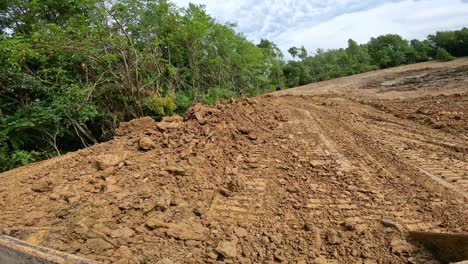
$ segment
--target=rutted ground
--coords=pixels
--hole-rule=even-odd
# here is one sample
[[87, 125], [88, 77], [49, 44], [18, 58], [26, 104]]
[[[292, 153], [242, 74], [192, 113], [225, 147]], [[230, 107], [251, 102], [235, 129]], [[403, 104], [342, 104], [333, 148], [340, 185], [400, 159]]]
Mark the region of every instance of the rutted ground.
[[[373, 80], [369, 74], [336, 81], [336, 87], [346, 87], [349, 96], [339, 95], [343, 91], [338, 88], [330, 95], [331, 83], [325, 83], [327, 92], [314, 96], [272, 96], [222, 103], [211, 108], [197, 105], [183, 118], [171, 117], [158, 124], [150, 119], [135, 120], [121, 127], [114, 140], [68, 155], [1, 174], [0, 199], [0, 228], [6, 233], [34, 243], [108, 263], [277, 263], [437, 263], [426, 250], [407, 241], [407, 230], [468, 232], [468, 166], [466, 74], [462, 71], [464, 62], [457, 61], [450, 64], [424, 64], [395, 70], [391, 73], [375, 72]], [[311, 93], [306, 86], [288, 93]], [[392, 89], [413, 83], [417, 88]], [[444, 72], [456, 73], [453, 78], [445, 78]], [[422, 91], [425, 98], [419, 98], [414, 94]], [[446, 96], [437, 94], [449, 91]]]

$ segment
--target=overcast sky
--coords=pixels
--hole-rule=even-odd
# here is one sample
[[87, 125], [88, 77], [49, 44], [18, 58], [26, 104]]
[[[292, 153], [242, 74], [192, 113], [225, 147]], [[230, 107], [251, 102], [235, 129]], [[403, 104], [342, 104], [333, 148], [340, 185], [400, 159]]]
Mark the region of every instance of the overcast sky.
[[314, 51], [318, 48], [335, 48], [346, 47], [348, 38], [352, 38], [359, 43], [365, 43], [372, 37], [389, 33], [396, 33], [408, 39], [424, 39], [427, 35], [437, 31], [459, 29], [463, 27], [468, 27], [468, 0], [171, 0], [181, 7], [187, 6], [189, 2], [206, 5], [206, 10], [220, 22], [233, 22], [238, 24], [237, 30], [244, 33], [251, 40], [257, 42], [262, 38], [266, 38], [275, 42], [285, 52], [289, 47], [304, 45], [308, 51]]

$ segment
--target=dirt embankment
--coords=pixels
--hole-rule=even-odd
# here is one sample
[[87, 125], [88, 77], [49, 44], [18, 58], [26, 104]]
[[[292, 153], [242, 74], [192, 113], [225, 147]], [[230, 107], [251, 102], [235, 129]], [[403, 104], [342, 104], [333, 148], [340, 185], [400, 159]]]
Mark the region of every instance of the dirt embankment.
[[[407, 231], [468, 232], [468, 150], [466, 127], [467, 93], [451, 95], [392, 100], [388, 98], [332, 95], [265, 97], [221, 103], [212, 107], [196, 105], [183, 117], [169, 117], [158, 123], [147, 117], [121, 125], [114, 140], [67, 155], [0, 174], [0, 231], [36, 244], [67, 252], [107, 263], [376, 263], [438, 263], [428, 252], [407, 238]], [[462, 80], [453, 80], [450, 87], [461, 86]]]

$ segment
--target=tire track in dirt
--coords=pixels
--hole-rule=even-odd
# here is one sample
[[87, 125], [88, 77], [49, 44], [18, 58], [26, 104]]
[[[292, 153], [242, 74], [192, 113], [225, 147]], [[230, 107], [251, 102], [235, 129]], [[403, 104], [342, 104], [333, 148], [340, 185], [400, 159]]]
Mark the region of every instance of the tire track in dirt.
[[[262, 217], [265, 213], [262, 209], [267, 207], [267, 200], [266, 193], [271, 180], [270, 176], [272, 172], [268, 165], [272, 162], [269, 156], [269, 144], [265, 144], [266, 140], [264, 142], [253, 145], [245, 158], [246, 162], [245, 167], [235, 168], [241, 176], [240, 182], [238, 182], [238, 190], [234, 193], [228, 193], [223, 195], [219, 193], [215, 194], [212, 204], [210, 208], [209, 217], [215, 219], [223, 221], [227, 219], [237, 222], [249, 222], [256, 223], [266, 220]], [[243, 159], [240, 155], [238, 159]]]
[[[399, 205], [392, 202], [392, 199], [382, 199], [380, 202], [376, 200], [377, 203], [371, 204], [372, 213], [368, 215], [362, 214], [362, 208], [360, 208], [360, 212], [354, 211], [352, 205], [349, 212], [343, 215], [351, 217], [357, 214], [362, 221], [370, 221], [374, 223], [384, 215], [393, 216], [409, 230], [416, 230], [435, 231], [442, 230], [438, 227], [441, 223], [436, 219], [430, 220], [421, 215], [416, 212], [415, 208], [408, 207], [404, 205]], [[380, 187], [375, 185], [378, 180], [371, 176], [361, 176], [375, 173], [375, 169], [367, 164], [379, 164], [378, 160], [374, 157], [369, 156], [369, 152], [361, 150], [357, 147], [351, 149], [355, 152], [361, 153], [362, 161], [353, 156], [353, 164], [359, 175], [373, 187], [378, 187], [376, 192], [371, 186], [370, 190], [361, 189], [361, 193], [371, 192], [375, 191], [379, 197], [383, 194], [384, 198], [390, 197], [386, 191], [397, 191], [384, 186]], [[329, 122], [335, 122], [339, 124], [336, 119], [326, 114], [327, 111], [319, 110], [322, 108], [316, 104], [306, 103], [300, 107], [310, 109], [309, 112], [322, 116], [322, 118], [315, 118], [314, 121], [315, 122], [325, 119]], [[393, 178], [396, 179], [400, 178], [406, 181], [413, 181], [412, 177], [403, 173], [395, 174], [387, 170], [388, 164], [380, 164], [377, 171], [381, 173], [385, 173], [389, 179]], [[338, 202], [316, 199], [312, 199], [308, 207], [320, 210]], [[384, 148], [391, 150], [398, 146], [401, 141], [392, 141]], [[341, 126], [341, 137], [347, 137], [345, 131], [350, 128], [345, 126]], [[381, 143], [379, 137], [383, 137], [383, 133], [381, 133], [373, 139]], [[350, 201], [342, 200], [348, 203], [339, 206], [346, 208]], [[327, 129], [327, 134], [333, 134], [335, 133]], [[433, 204], [437, 205], [438, 202], [436, 198]], [[401, 152], [397, 152], [396, 155], [402, 156]], [[352, 140], [352, 136], [348, 135], [349, 139]], [[422, 138], [418, 134], [416, 138]], [[354, 127], [355, 130], [361, 127]], [[409, 159], [403, 162], [408, 163]], [[346, 145], [350, 145], [349, 140]], [[440, 149], [440, 146], [434, 146]], [[374, 178], [371, 182], [368, 180]], [[397, 196], [404, 194], [395, 194]]]
[[[320, 137], [319, 134], [334, 135], [336, 131], [330, 131], [321, 120], [331, 118], [323, 112], [317, 104], [304, 103], [300, 100], [294, 101], [285, 112], [290, 112], [289, 116], [299, 120], [288, 121], [294, 125], [303, 124], [291, 130], [304, 131], [301, 136], [312, 135], [319, 140], [313, 152], [325, 158], [324, 160], [316, 159], [314, 170], [321, 170], [320, 177], [312, 186], [311, 191], [307, 193], [308, 198], [302, 206], [301, 210], [308, 215], [309, 219], [328, 219], [339, 226], [359, 230], [372, 230], [377, 233], [382, 227], [381, 222], [383, 218], [393, 219], [401, 225], [402, 230], [412, 230], [439, 231], [441, 222], [418, 211], [418, 206], [413, 203], [401, 198], [402, 194], [390, 188], [385, 180], [379, 183], [374, 174], [383, 170], [388, 177], [397, 178], [397, 176], [385, 169], [386, 164], [381, 164], [365, 150], [353, 147], [353, 155], [343, 149], [343, 145], [332, 137]], [[395, 234], [387, 234], [381, 245], [384, 249], [388, 243], [393, 245], [394, 249], [400, 248], [404, 250], [411, 248], [406, 240]], [[342, 139], [347, 139], [346, 145], [351, 145], [351, 138], [340, 130], [339, 132]], [[346, 160], [348, 166], [343, 171], [342, 162]], [[326, 248], [331, 251], [337, 249], [332, 247]], [[321, 165], [329, 165], [322, 170]], [[327, 234], [321, 238], [327, 240]], [[337, 122], [335, 118], [329, 122]], [[302, 138], [295, 138], [297, 142]], [[398, 259], [391, 262], [400, 262]], [[324, 228], [331, 226], [326, 224]], [[363, 246], [367, 247], [364, 241]], [[373, 167], [377, 164], [378, 168]]]
[[309, 121], [311, 125], [312, 129], [316, 130], [316, 132], [318, 135], [321, 145], [323, 145], [326, 150], [335, 158], [335, 160], [339, 165], [341, 170], [343, 171], [347, 171], [351, 169], [351, 165], [348, 159], [341, 154], [337, 149], [334, 143], [331, 141], [326, 137], [318, 124], [318, 120], [317, 117], [313, 116], [310, 111], [304, 109], [298, 108], [294, 108], [300, 111], [301, 111], [310, 119]]
[[249, 221], [253, 222], [260, 221], [261, 217], [261, 212], [259, 209], [264, 207], [265, 194], [267, 183], [263, 178], [253, 178], [244, 182], [244, 189], [231, 197], [227, 197], [220, 194], [216, 194], [209, 213], [209, 218], [220, 219], [230, 219], [234, 221], [241, 222]]
[[[444, 145], [440, 143], [431, 144], [432, 138], [426, 138], [422, 134], [415, 135], [408, 132], [386, 128], [383, 124], [379, 126], [373, 125], [369, 131], [380, 131], [380, 142], [388, 147], [388, 149], [393, 149], [397, 155], [403, 158], [405, 162], [413, 166], [433, 180], [468, 199], [468, 163], [464, 161], [445, 158], [440, 153], [446, 152], [446, 149], [452, 147], [451, 145]], [[463, 143], [459, 142], [453, 144], [463, 149]], [[410, 149], [408, 145], [412, 146]]]

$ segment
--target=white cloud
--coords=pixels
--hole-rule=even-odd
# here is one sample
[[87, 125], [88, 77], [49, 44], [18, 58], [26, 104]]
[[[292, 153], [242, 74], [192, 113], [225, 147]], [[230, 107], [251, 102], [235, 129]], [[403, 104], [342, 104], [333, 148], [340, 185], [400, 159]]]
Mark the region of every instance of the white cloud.
[[421, 39], [436, 31], [454, 29], [458, 29], [464, 26], [468, 26], [468, 5], [459, 0], [447, 0], [443, 2], [439, 0], [417, 1], [406, 0], [401, 2], [385, 4], [372, 9], [362, 11], [338, 16], [328, 21], [307, 27], [297, 27], [291, 28], [279, 34], [275, 40], [284, 49], [291, 46], [303, 44], [307, 49], [312, 50], [319, 48], [336, 48], [345, 47], [349, 38], [352, 38], [358, 42], [362, 43], [367, 42], [369, 38], [384, 34], [391, 33], [399, 34], [408, 39], [416, 38]]
[[309, 50], [313, 51], [319, 48], [335, 48], [346, 47], [348, 38], [352, 38], [360, 43], [368, 42], [369, 38], [388, 33], [396, 33], [408, 39], [417, 38], [421, 39], [436, 31], [458, 29], [464, 26], [468, 26], [468, 4], [466, 0], [328, 0], [207, 0], [173, 0], [180, 6], [185, 6], [190, 2], [206, 5], [208, 12], [221, 22], [234, 22], [238, 24], [238, 30], [244, 33], [250, 40], [257, 41], [261, 38], [267, 38], [275, 42], [285, 51], [290, 47], [303, 45]]

